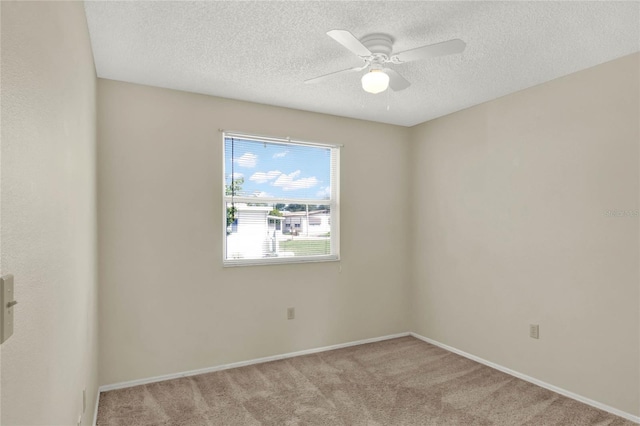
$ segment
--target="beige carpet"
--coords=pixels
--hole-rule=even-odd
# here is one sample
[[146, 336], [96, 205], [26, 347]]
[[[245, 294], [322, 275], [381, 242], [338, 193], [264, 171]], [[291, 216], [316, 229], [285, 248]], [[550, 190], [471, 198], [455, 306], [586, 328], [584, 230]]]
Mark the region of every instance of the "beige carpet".
[[633, 423], [554, 393], [411, 337], [396, 339], [212, 373], [106, 392], [99, 398], [98, 425], [329, 425], [557, 425], [633, 425]]

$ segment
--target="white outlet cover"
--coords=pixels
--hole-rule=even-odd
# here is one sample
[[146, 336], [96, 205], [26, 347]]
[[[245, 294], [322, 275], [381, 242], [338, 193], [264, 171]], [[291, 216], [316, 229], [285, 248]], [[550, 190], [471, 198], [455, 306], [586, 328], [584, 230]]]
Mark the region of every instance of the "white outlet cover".
[[539, 339], [539, 325], [537, 324], [530, 324], [529, 329], [529, 333], [530, 337], [535, 339]]

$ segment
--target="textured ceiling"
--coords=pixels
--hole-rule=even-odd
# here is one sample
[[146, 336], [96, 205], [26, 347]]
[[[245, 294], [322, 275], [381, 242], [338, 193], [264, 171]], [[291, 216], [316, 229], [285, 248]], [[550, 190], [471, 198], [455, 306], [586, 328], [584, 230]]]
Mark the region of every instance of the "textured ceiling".
[[[98, 76], [105, 78], [387, 123], [410, 126], [602, 63], [640, 50], [640, 2], [499, 2], [307, 1], [285, 2], [279, 1], [141, 2], [87, 1], [85, 6]], [[394, 52], [456, 38], [464, 40], [468, 45], [462, 54], [392, 66], [413, 84], [403, 91], [373, 95], [362, 91], [360, 84], [361, 73], [351, 73], [314, 85], [306, 85], [303, 81], [320, 75], [363, 64], [360, 59], [325, 34], [330, 29], [347, 29], [359, 38], [371, 33], [387, 33], [395, 39]]]

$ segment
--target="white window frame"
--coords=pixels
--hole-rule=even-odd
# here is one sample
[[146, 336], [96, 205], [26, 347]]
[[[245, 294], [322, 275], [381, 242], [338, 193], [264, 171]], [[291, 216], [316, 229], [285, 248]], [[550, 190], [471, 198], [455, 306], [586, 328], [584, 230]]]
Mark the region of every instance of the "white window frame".
[[[221, 145], [222, 153], [222, 232], [223, 248], [222, 255], [224, 267], [263, 265], [340, 261], [340, 150], [343, 145], [311, 142], [291, 139], [256, 135], [240, 132], [222, 130], [222, 141]], [[274, 257], [255, 259], [226, 259], [227, 229], [227, 203], [233, 202], [242, 203], [256, 203], [256, 197], [236, 196], [227, 196], [225, 189], [227, 170], [226, 172], [225, 139], [232, 138], [285, 145], [299, 145], [326, 148], [331, 149], [331, 165], [334, 169], [330, 172], [331, 180], [331, 193], [330, 200], [319, 200], [315, 199], [266, 197], [257, 199], [262, 203], [269, 203], [329, 205], [331, 214], [329, 219], [330, 229], [330, 241], [331, 253], [327, 255], [309, 256]]]

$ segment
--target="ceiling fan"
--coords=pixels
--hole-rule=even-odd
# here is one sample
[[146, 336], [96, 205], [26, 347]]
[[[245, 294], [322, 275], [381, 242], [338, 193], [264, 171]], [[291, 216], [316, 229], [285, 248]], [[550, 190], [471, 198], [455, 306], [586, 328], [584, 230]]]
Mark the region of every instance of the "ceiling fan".
[[361, 71], [368, 68], [368, 72], [362, 76], [362, 86], [365, 91], [375, 94], [385, 91], [389, 87], [395, 91], [400, 91], [412, 84], [393, 69], [385, 66], [387, 64], [399, 64], [434, 57], [460, 53], [465, 49], [466, 45], [462, 40], [456, 39], [424, 46], [393, 54], [393, 38], [386, 34], [370, 34], [359, 40], [347, 30], [332, 30], [327, 32], [330, 37], [361, 58], [364, 62], [363, 66], [338, 71], [306, 80], [306, 84], [317, 83], [341, 74]]

